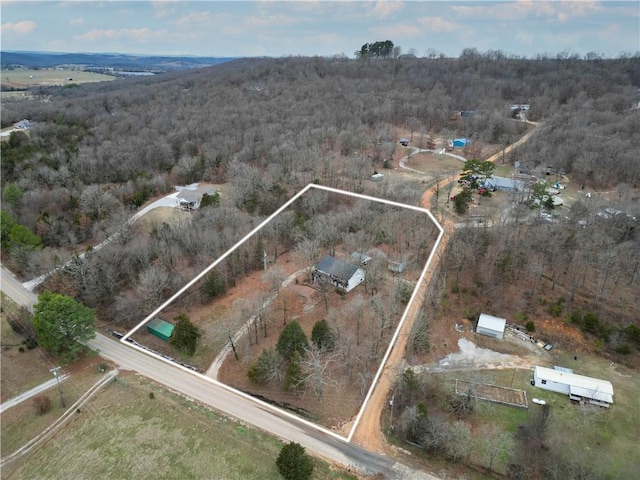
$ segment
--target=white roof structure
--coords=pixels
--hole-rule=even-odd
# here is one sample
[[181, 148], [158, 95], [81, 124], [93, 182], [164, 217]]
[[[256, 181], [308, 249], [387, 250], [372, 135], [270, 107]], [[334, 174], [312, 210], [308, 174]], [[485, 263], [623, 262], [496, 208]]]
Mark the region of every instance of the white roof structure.
[[488, 329], [494, 331], [504, 332], [506, 322], [505, 318], [496, 317], [491, 315], [482, 313], [479, 318], [478, 323], [478, 328], [483, 328]]
[[538, 366], [535, 367], [535, 377], [556, 383], [568, 385], [570, 395], [592, 399], [609, 403], [613, 403], [613, 385], [608, 381], [602, 380], [549, 368]]

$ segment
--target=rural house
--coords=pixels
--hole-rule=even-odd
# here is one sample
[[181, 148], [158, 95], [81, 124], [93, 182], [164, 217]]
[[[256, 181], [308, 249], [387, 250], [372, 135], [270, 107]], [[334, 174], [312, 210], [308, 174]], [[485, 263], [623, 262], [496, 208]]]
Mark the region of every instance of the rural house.
[[477, 326], [476, 333], [500, 339], [504, 338], [503, 337], [506, 324], [506, 319], [482, 313], [479, 318]]
[[513, 180], [509, 178], [492, 176], [485, 180], [483, 186], [485, 189], [499, 191], [524, 191], [524, 182], [517, 180]]
[[177, 202], [177, 207], [183, 210], [197, 210], [200, 206], [201, 201], [204, 194], [212, 195], [216, 193], [215, 187], [209, 185], [201, 186], [194, 184], [186, 187], [175, 187], [180, 190], [176, 198]]
[[313, 282], [323, 279], [346, 292], [350, 291], [364, 281], [365, 275], [364, 270], [354, 265], [327, 255], [322, 258], [315, 266], [312, 273], [312, 278]]
[[613, 402], [613, 388], [611, 382], [575, 374], [570, 370], [566, 369], [550, 368], [534, 366], [534, 376], [531, 382], [534, 386], [544, 389], [569, 395], [569, 399], [588, 403], [608, 408]]

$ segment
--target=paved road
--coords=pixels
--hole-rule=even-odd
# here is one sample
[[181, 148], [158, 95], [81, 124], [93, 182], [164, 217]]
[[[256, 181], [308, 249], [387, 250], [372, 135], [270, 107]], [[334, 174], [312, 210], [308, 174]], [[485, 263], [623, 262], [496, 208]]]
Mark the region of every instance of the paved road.
[[2, 291], [20, 305], [27, 306], [32, 312], [33, 306], [37, 301], [37, 297], [35, 294], [23, 287], [20, 281], [9, 271], [0, 265], [0, 279]]
[[[338, 435], [291, 415], [273, 408], [268, 404], [256, 401], [204, 376], [172, 364], [114, 340], [98, 333], [95, 339], [89, 342], [88, 346], [99, 351], [101, 356], [118, 364], [121, 368], [135, 371], [188, 397], [218, 410], [241, 421], [248, 423], [286, 440], [298, 442], [314, 454], [342, 465], [348, 466], [364, 475], [382, 474], [387, 479], [399, 479], [432, 480], [436, 478], [424, 472], [412, 470], [390, 458], [369, 452], [348, 442]], [[1, 269], [2, 290], [17, 302], [31, 308], [36, 300], [36, 296], [24, 288], [5, 268]]]

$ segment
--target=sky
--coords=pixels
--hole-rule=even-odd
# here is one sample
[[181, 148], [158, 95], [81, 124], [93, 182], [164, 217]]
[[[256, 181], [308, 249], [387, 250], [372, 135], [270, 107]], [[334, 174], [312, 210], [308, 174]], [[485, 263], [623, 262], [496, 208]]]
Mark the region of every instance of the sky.
[[296, 55], [313, 56], [353, 55], [365, 43], [387, 40], [402, 48], [402, 52], [423, 56], [435, 52], [456, 58], [464, 48], [475, 48], [479, 51], [500, 50], [507, 54], [530, 57], [540, 54], [555, 55], [563, 52], [583, 56], [590, 51], [609, 58], [640, 51], [640, 1], [544, 1], [540, 0], [506, 1], [392, 1], [336, 1], [332, 0], [264, 1], [63, 1], [0, 0], [1, 49], [8, 51], [29, 51], [211, 56], [215, 57], [280, 56]]

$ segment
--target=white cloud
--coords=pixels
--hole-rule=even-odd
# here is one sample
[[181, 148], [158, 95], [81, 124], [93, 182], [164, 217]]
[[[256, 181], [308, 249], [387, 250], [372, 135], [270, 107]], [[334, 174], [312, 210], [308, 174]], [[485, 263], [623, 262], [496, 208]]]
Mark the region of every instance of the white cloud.
[[399, 1], [380, 0], [376, 2], [372, 12], [373, 16], [380, 18], [385, 18], [399, 11], [402, 11], [405, 7], [404, 3]]
[[604, 8], [600, 3], [592, 1], [567, 1], [557, 2], [530, 0], [520, 0], [513, 2], [502, 2], [489, 4], [455, 5], [451, 7], [458, 14], [465, 17], [488, 18], [510, 21], [526, 19], [532, 17], [555, 19], [561, 22], [602, 12]]
[[93, 29], [75, 37], [78, 40], [94, 42], [98, 42], [106, 40], [132, 40], [145, 42], [164, 38], [169, 34], [164, 30], [154, 30], [144, 27], [139, 29]]
[[452, 32], [461, 27], [454, 23], [440, 17], [421, 17], [416, 20], [422, 27], [426, 28], [429, 32], [433, 33]]
[[22, 22], [13, 23], [9, 22], [1, 25], [0, 29], [2, 33], [15, 33], [19, 35], [25, 35], [30, 33], [34, 31], [37, 26], [35, 22], [31, 21], [20, 21]]
[[74, 18], [69, 21], [69, 24], [72, 26], [80, 26], [84, 24], [84, 18]]

